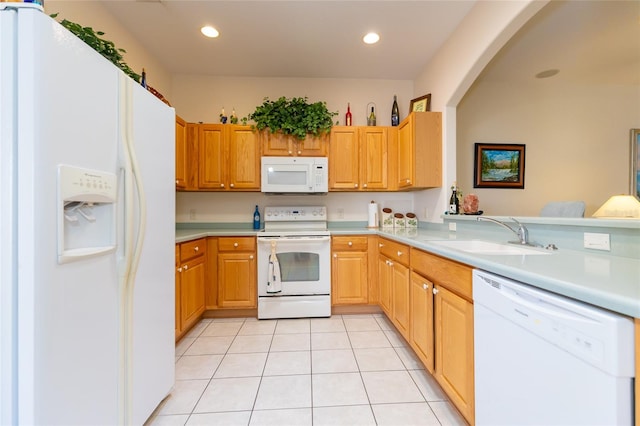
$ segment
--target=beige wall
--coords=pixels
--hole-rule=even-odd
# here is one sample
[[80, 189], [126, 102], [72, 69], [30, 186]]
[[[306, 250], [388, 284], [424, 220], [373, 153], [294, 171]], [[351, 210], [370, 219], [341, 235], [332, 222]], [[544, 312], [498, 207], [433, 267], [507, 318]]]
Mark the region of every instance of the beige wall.
[[159, 64], [155, 58], [151, 55], [121, 26], [98, 1], [72, 1], [46, 0], [45, 5], [45, 10], [47, 14], [59, 13], [56, 20], [66, 19], [86, 27], [91, 27], [96, 31], [101, 31], [105, 33], [103, 38], [113, 42], [116, 47], [127, 51], [123, 55], [125, 62], [139, 75], [144, 67], [146, 71], [148, 84], [161, 93], [173, 104], [172, 98], [171, 75]]
[[[586, 202], [586, 217], [590, 215], [613, 194], [629, 193], [629, 165], [630, 129], [640, 127], [640, 88], [627, 86], [582, 86], [551, 79], [532, 80], [531, 84], [514, 86], [501, 83], [478, 81], [459, 104], [457, 115], [457, 182], [465, 193], [475, 192], [480, 200], [480, 208], [487, 214], [498, 215], [537, 216], [544, 204], [550, 201], [582, 200]], [[525, 189], [503, 189], [473, 188], [474, 142], [493, 143], [526, 143]]]

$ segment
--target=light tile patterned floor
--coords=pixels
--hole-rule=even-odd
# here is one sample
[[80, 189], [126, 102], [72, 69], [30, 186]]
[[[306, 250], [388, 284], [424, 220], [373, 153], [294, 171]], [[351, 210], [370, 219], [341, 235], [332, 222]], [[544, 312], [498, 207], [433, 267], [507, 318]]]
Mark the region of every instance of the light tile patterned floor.
[[293, 425], [297, 426], [344, 425], [466, 425], [465, 421], [453, 407], [433, 378], [427, 373], [390, 322], [382, 315], [339, 315], [328, 318], [269, 320], [258, 320], [254, 318], [204, 319], [176, 346], [176, 383], [174, 391], [158, 408], [147, 424], [152, 425]]

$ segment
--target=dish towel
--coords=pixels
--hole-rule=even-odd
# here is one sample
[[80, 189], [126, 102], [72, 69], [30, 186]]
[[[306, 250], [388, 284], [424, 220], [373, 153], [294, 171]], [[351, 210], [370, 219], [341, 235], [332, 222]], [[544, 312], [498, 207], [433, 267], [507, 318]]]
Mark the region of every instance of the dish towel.
[[271, 252], [269, 260], [269, 266], [267, 288], [267, 293], [278, 293], [282, 291], [281, 275], [280, 268], [276, 253], [276, 242], [272, 240], [271, 245]]

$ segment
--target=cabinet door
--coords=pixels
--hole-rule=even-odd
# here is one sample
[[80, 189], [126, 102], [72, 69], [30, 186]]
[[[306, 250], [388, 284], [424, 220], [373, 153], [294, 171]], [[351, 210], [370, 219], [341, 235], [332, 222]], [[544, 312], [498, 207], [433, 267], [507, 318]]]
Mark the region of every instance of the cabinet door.
[[259, 133], [259, 138], [261, 142], [262, 150], [262, 155], [267, 156], [293, 156], [294, 152], [293, 141], [291, 137], [283, 135], [280, 132], [272, 133], [268, 130], [264, 130]]
[[218, 305], [218, 239], [215, 237], [209, 237], [206, 242], [207, 252], [206, 254], [207, 258], [205, 292], [205, 306], [207, 310], [217, 309]]
[[199, 125], [198, 142], [198, 186], [202, 189], [211, 189], [222, 190], [226, 189], [226, 179], [225, 177], [226, 163], [224, 141], [224, 126], [217, 124], [203, 124]]
[[413, 184], [415, 173], [414, 169], [415, 165], [414, 144], [414, 125], [413, 116], [409, 115], [400, 125], [398, 130], [397, 153], [397, 184], [398, 188], [410, 188]]
[[188, 329], [198, 320], [205, 309], [205, 293], [204, 289], [205, 283], [205, 256], [202, 255], [182, 265], [181, 280], [181, 319], [182, 329]]
[[187, 160], [188, 156], [187, 151], [187, 123], [180, 117], [176, 115], [175, 128], [175, 159], [176, 189], [186, 189], [187, 185], [187, 167], [188, 169]]
[[231, 125], [229, 131], [229, 141], [228, 145], [229, 155], [229, 189], [242, 190], [260, 190], [261, 169], [260, 162], [260, 149], [257, 134], [253, 132], [249, 126], [237, 126]]
[[219, 306], [222, 308], [255, 308], [257, 305], [256, 263], [254, 254], [245, 252], [240, 252], [236, 253], [218, 253], [218, 288]]
[[405, 266], [396, 262], [392, 262], [392, 293], [392, 320], [402, 335], [406, 338], [408, 338], [410, 309], [409, 292], [409, 269]]
[[357, 128], [349, 126], [333, 126], [331, 134], [329, 161], [329, 188], [332, 190], [355, 190], [359, 188], [359, 171], [360, 157]]
[[367, 252], [356, 252], [334, 252], [332, 259], [332, 302], [334, 305], [347, 304], [364, 304], [368, 303], [368, 290], [367, 270], [368, 259]]
[[329, 143], [329, 134], [322, 134], [318, 136], [314, 136], [308, 134], [306, 138], [302, 140], [296, 140], [296, 156], [309, 156], [320, 157], [327, 156], [327, 146]]
[[360, 130], [359, 140], [360, 142], [360, 182], [362, 189], [379, 190], [388, 188], [388, 130], [383, 127], [365, 127]]
[[175, 336], [177, 339], [182, 330], [181, 323], [181, 312], [180, 308], [181, 300], [181, 275], [182, 269], [179, 263], [180, 262], [179, 251], [179, 245], [176, 244], [175, 249], [175, 290], [174, 296], [175, 302]]
[[411, 274], [410, 295], [411, 306], [410, 315], [410, 335], [409, 342], [417, 355], [423, 363], [428, 371], [433, 374], [434, 370], [434, 340], [433, 317], [433, 283], [413, 271]]
[[392, 285], [393, 275], [392, 262], [384, 256], [380, 255], [378, 264], [379, 278], [379, 302], [381, 307], [390, 319], [391, 317], [391, 311]]
[[435, 377], [452, 402], [469, 422], [473, 425], [474, 411], [474, 390], [473, 307], [471, 303], [442, 287], [436, 284], [435, 309]]

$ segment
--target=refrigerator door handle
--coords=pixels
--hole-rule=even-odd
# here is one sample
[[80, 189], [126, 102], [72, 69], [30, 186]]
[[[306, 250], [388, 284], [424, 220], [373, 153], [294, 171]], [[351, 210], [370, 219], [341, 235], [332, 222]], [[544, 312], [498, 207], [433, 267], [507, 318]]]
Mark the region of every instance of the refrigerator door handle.
[[[135, 280], [141, 254], [146, 227], [146, 200], [139, 165], [134, 148], [132, 83], [129, 77], [121, 72], [119, 76], [120, 90], [121, 143], [124, 195], [124, 228], [123, 255], [121, 267], [121, 306], [120, 327], [121, 331], [120, 370], [120, 384], [122, 391], [120, 415], [120, 423], [127, 425], [132, 424], [133, 408], [133, 303]], [[133, 230], [137, 223], [137, 231]], [[137, 218], [135, 214], [137, 204]]]

